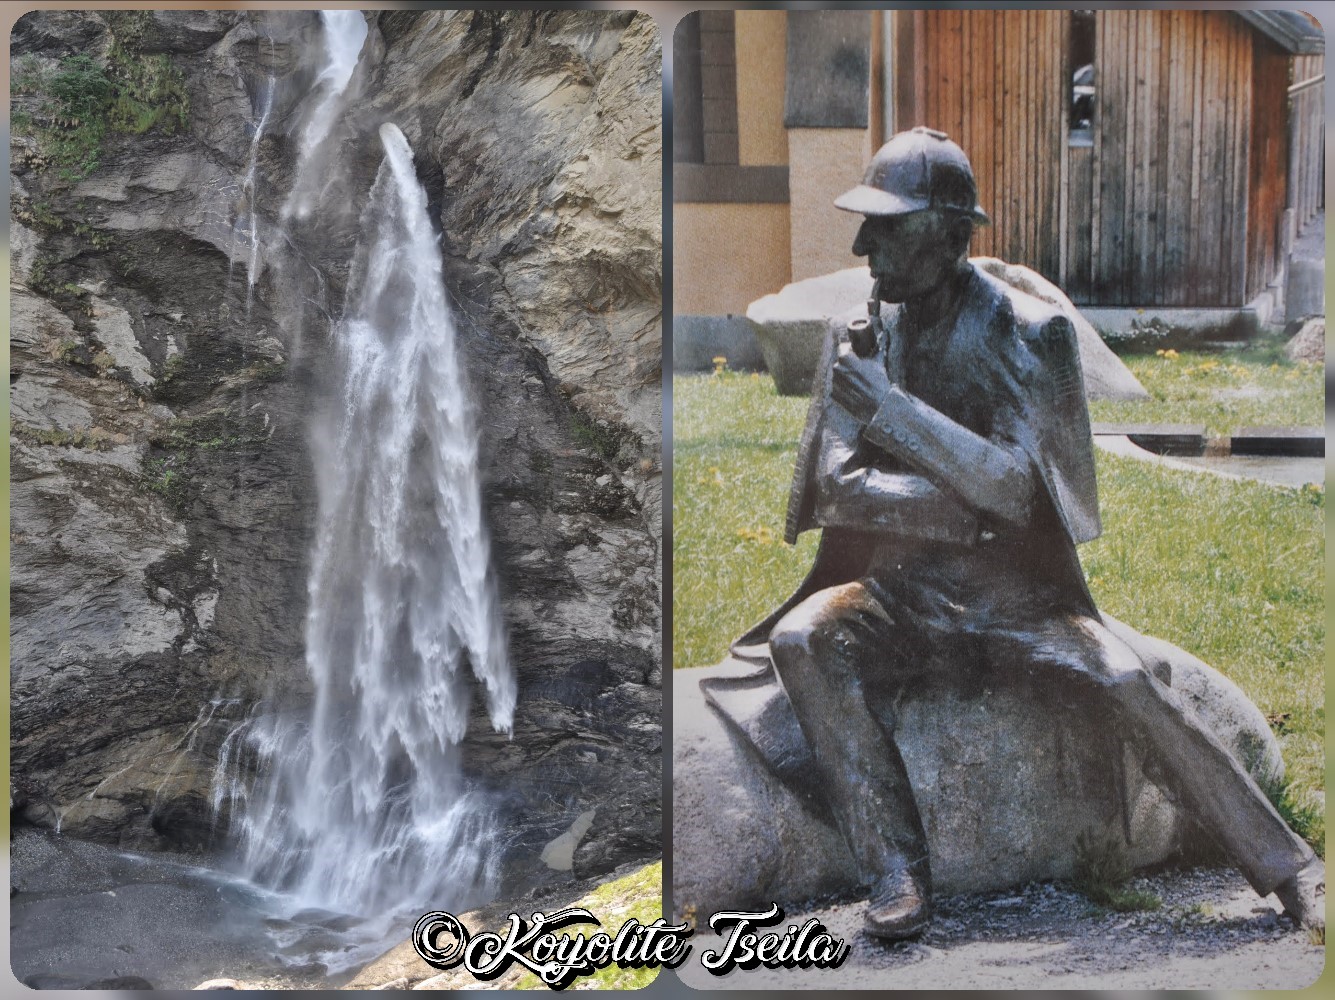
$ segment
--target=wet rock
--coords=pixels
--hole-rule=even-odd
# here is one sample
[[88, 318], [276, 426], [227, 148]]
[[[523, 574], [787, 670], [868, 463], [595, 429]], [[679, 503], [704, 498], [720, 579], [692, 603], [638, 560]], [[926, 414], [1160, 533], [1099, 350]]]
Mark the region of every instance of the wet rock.
[[24, 977], [21, 981], [23, 985], [35, 990], [70, 990], [83, 989], [86, 978], [60, 973], [40, 973]]
[[193, 988], [195, 990], [239, 990], [243, 988], [241, 984], [238, 980], [227, 978], [216, 978], [201, 983]]
[[30, 52], [53, 56], [95, 51], [100, 49], [107, 36], [107, 29], [103, 18], [93, 12], [65, 11], [30, 12], [16, 22], [11, 33], [11, 53]]
[[154, 52], [183, 53], [199, 52], [220, 41], [237, 22], [237, 15], [229, 12], [200, 10], [196, 11], [154, 11], [149, 13], [152, 19], [151, 27], [147, 27], [144, 50]]
[[136, 976], [122, 976], [98, 980], [81, 987], [87, 990], [153, 990], [154, 986], [146, 979]]

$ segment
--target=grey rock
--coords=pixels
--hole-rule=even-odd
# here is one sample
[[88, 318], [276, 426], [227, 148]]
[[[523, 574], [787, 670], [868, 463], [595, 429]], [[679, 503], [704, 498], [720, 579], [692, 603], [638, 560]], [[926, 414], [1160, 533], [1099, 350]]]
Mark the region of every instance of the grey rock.
[[108, 37], [104, 21], [95, 13], [63, 10], [29, 11], [16, 21], [11, 31], [11, 53], [30, 52], [53, 56], [97, 51]]
[[766, 369], [766, 362], [750, 320], [740, 316], [710, 316], [689, 315], [673, 317], [672, 364], [675, 372], [712, 372], [715, 368], [714, 357], [725, 357], [728, 369], [742, 371], [757, 371]]
[[[974, 691], [940, 688], [916, 692], [901, 703], [896, 738], [915, 790], [930, 844], [935, 887], [943, 894], [997, 890], [1037, 880], [1071, 876], [1078, 834], [1129, 831], [1126, 857], [1137, 868], [1201, 847], [1200, 831], [1145, 777], [1138, 753], [1131, 746], [1091, 742], [1092, 729], [1078, 713], [1057, 709], [1019, 688], [994, 685]], [[856, 874], [846, 846], [817, 805], [802, 798], [754, 761], [705, 702], [697, 682], [702, 678], [749, 672], [755, 668], [726, 660], [718, 666], [678, 673], [673, 693], [673, 902], [679, 912], [709, 913], [719, 909], [802, 901], [855, 888]], [[1155, 660], [1156, 673], [1171, 672], [1173, 686], [1260, 782], [1275, 780], [1282, 772], [1278, 746], [1262, 715], [1233, 683], [1194, 657], [1166, 642], [1137, 637], [1138, 648]], [[1123, 624], [1108, 620], [1117, 633], [1134, 636]], [[1119, 790], [1117, 768], [1126, 782]]]
[[1023, 292], [1059, 309], [1072, 323], [1076, 331], [1082, 371], [1087, 398], [1119, 400], [1148, 399], [1149, 394], [1126, 366], [1105, 343], [1091, 323], [1087, 320], [1061, 290], [1032, 269], [993, 258], [975, 258], [974, 263], [987, 272]]
[[1325, 358], [1325, 325], [1324, 316], [1309, 319], [1302, 323], [1300, 328], [1285, 345], [1285, 355], [1291, 362], [1322, 362]]
[[220, 41], [237, 22], [238, 15], [232, 12], [199, 10], [193, 11], [151, 11], [152, 25], [143, 44], [146, 51], [185, 53], [199, 52]]
[[[865, 315], [865, 303], [871, 293], [872, 281], [867, 267], [847, 269], [793, 283], [750, 304], [747, 314], [780, 394], [799, 395], [808, 393], [829, 319]], [[1093, 399], [1148, 399], [1148, 393], [1063, 293], [1031, 269], [992, 258], [972, 258], [974, 264], [1004, 282], [1059, 309], [1071, 320], [1076, 330], [1087, 398]]]
[[1313, 259], [1290, 257], [1285, 286], [1285, 318], [1290, 321], [1316, 315], [1325, 316], [1325, 258]]
[[785, 395], [808, 395], [830, 319], [865, 304], [871, 294], [872, 279], [866, 266], [851, 268], [788, 284], [779, 292], [762, 297], [748, 305], [747, 314], [778, 393]]
[[125, 369], [136, 384], [150, 385], [154, 380], [151, 370], [151, 364], [139, 348], [130, 315], [126, 310], [113, 303], [93, 296], [90, 303], [95, 336], [110, 354], [116, 366]]
[[120, 976], [98, 980], [90, 983], [81, 988], [89, 990], [153, 990], [155, 986], [147, 980], [138, 976]]

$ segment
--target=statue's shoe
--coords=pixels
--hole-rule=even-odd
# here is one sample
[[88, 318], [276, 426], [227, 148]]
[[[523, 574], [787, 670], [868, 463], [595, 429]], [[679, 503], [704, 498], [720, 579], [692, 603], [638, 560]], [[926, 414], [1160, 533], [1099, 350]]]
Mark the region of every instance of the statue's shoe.
[[1286, 913], [1303, 927], [1325, 929], [1325, 880], [1324, 865], [1320, 858], [1314, 857], [1296, 874], [1284, 882], [1274, 890]]
[[883, 877], [876, 885], [865, 913], [864, 928], [869, 935], [886, 940], [900, 940], [920, 934], [930, 922], [932, 915], [930, 893], [916, 881], [908, 871], [900, 870]]

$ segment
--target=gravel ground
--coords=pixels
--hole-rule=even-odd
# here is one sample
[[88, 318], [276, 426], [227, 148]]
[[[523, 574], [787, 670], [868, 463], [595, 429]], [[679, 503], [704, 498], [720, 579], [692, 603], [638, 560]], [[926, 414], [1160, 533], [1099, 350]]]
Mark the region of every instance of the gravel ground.
[[1303, 259], [1322, 259], [1325, 255], [1325, 229], [1324, 211], [1319, 213], [1310, 220], [1297, 235], [1292, 251], [1294, 256]]
[[1013, 893], [953, 897], [939, 902], [936, 921], [918, 941], [883, 945], [861, 933], [863, 903], [836, 903], [792, 910], [781, 928], [814, 916], [852, 948], [837, 970], [779, 970], [762, 968], [715, 978], [700, 966], [702, 951], [720, 946], [721, 938], [697, 934], [692, 955], [677, 972], [689, 985], [702, 989], [761, 989], [790, 988], [1208, 990], [1298, 989], [1314, 984], [1324, 968], [1325, 950], [1283, 915], [1275, 898], [1259, 899], [1235, 870], [1203, 868], [1168, 872], [1135, 880], [1131, 887], [1150, 891], [1162, 899], [1161, 910], [1119, 914], [1097, 907], [1067, 886], [1035, 883]]

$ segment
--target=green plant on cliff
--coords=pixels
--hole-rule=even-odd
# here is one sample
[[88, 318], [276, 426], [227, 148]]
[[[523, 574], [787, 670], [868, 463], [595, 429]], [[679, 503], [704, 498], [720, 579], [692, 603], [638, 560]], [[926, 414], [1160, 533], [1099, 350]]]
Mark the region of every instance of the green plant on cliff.
[[47, 124], [39, 132], [39, 140], [48, 156], [61, 170], [61, 176], [68, 180], [78, 179], [97, 167], [106, 128], [106, 111], [113, 98], [113, 86], [103, 67], [89, 56], [80, 54], [62, 59], [59, 71], [44, 82], [41, 112]]
[[89, 427], [66, 429], [51, 427], [44, 428], [24, 423], [10, 417], [10, 439], [28, 444], [103, 451], [128, 442], [129, 438], [123, 434], [98, 427]]
[[610, 422], [597, 420], [577, 408], [571, 407], [570, 428], [572, 437], [577, 446], [594, 451], [608, 462], [615, 462], [621, 453], [623, 445], [638, 446], [639, 442], [634, 433], [627, 428]]
[[161, 496], [179, 512], [183, 511], [189, 500], [189, 477], [183, 469], [176, 467], [175, 458], [145, 458], [142, 464], [143, 484], [146, 489]]
[[27, 53], [16, 60], [12, 68], [11, 85], [11, 93], [15, 96], [19, 96], [35, 94], [40, 90], [46, 75], [40, 60], [35, 54]]
[[30, 227], [51, 232], [59, 232], [65, 230], [66, 222], [47, 201], [27, 201], [11, 196], [11, 210], [12, 218]]
[[142, 35], [136, 20], [112, 20], [113, 32], [118, 24], [127, 37], [114, 34], [104, 63], [84, 54], [63, 58], [55, 72], [44, 72], [37, 60], [21, 60], [11, 85], [12, 96], [35, 94], [39, 97], [35, 111], [24, 108], [16, 109], [13, 123], [16, 131], [35, 135], [44, 157], [59, 169], [61, 179], [75, 181], [97, 168], [107, 133], [141, 134], [156, 129], [170, 135], [187, 124], [190, 105], [184, 75], [165, 53], [145, 54], [138, 49]]
[[180, 353], [169, 355], [163, 364], [158, 378], [161, 384], [166, 385], [183, 376], [186, 372], [187, 367], [184, 355]]
[[183, 73], [174, 65], [166, 54], [145, 55], [133, 53], [117, 39], [112, 45], [108, 55], [108, 72], [115, 86], [115, 94], [110, 106], [109, 125], [116, 131], [131, 134], [142, 134], [156, 127], [166, 134], [172, 134], [187, 124], [190, 104]]
[[268, 439], [261, 422], [241, 416], [233, 415], [222, 409], [215, 409], [198, 416], [177, 418], [171, 421], [159, 432], [153, 435], [151, 442], [157, 446], [174, 451], [181, 461], [187, 461], [192, 451], [205, 450], [249, 448], [266, 443]]

